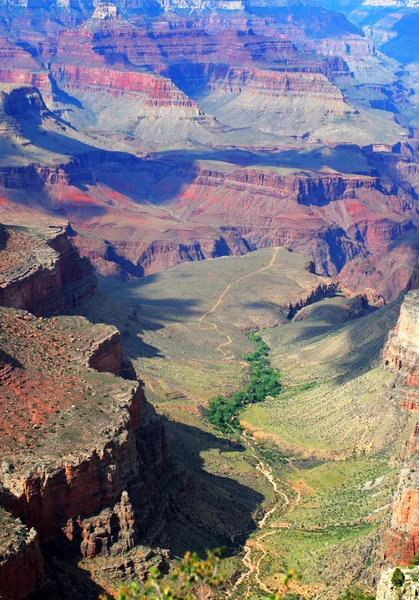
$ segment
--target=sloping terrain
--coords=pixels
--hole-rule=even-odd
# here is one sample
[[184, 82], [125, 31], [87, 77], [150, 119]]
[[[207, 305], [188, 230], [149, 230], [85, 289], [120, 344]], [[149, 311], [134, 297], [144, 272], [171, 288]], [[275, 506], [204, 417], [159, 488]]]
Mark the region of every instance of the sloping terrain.
[[[201, 467], [192, 494], [196, 504], [185, 503], [181, 525], [172, 525], [176, 536], [182, 526], [184, 544], [173, 548], [202, 547], [204, 541], [243, 544], [242, 566], [235, 557], [228, 559], [231, 571], [240, 570], [233, 580], [233, 597], [259, 598], [260, 590], [275, 590], [280, 583], [280, 574], [294, 566], [303, 574], [300, 590], [303, 594], [332, 599], [357, 580], [370, 584], [381, 555], [380, 525], [389, 521], [393, 493], [399, 476], [397, 459], [410, 427], [411, 416], [400, 409], [397, 398], [391, 398], [395, 375], [383, 369], [381, 351], [398, 315], [398, 305], [373, 310], [364, 297], [346, 298], [335, 293], [329, 282], [305, 271], [303, 258], [283, 250], [266, 249], [242, 257], [184, 264], [127, 284], [101, 279], [101, 288], [119, 304], [108, 308], [115, 316], [134, 309], [136, 316], [126, 323], [122, 346], [144, 376], [148, 396], [167, 417], [174, 455], [193, 471]], [[278, 397], [250, 407], [240, 415], [245, 434], [235, 431], [228, 446], [220, 437], [212, 449], [201, 447], [199, 463], [187, 450], [215, 433], [205, 421], [205, 408], [209, 399], [218, 394], [230, 394], [245, 385], [247, 364], [242, 358], [251, 347], [244, 332], [262, 327], [264, 340], [271, 346], [271, 363], [281, 371], [284, 390]], [[262, 511], [253, 512], [253, 524], [238, 526], [234, 512], [228, 522], [213, 524], [213, 488], [210, 493], [207, 482], [217, 476], [227, 477], [262, 495]], [[89, 319], [102, 312], [102, 307], [90, 306]], [[200, 525], [205, 533], [197, 533], [197, 509], [201, 516]], [[226, 500], [223, 484], [215, 495]], [[243, 497], [250, 502], [249, 490]]]
[[[153, 562], [159, 564], [167, 553], [137, 548], [146, 531], [156, 530], [156, 521], [162, 528], [170, 491], [177, 488], [167, 483], [170, 478], [165, 432], [151, 405], [147, 402], [132, 365], [124, 360], [120, 344], [120, 334], [114, 326], [94, 325], [81, 316], [63, 316], [64, 312], [79, 306], [94, 291], [96, 282], [87, 259], [80, 259], [63, 231], [43, 231], [1, 226], [0, 264], [7, 264], [6, 281], [1, 281], [0, 316], [0, 594], [5, 599], [25, 598], [35, 593], [48, 596], [96, 598], [105, 589], [85, 575], [79, 565], [81, 558], [114, 557], [113, 563], [103, 565], [109, 578], [119, 580], [121, 567], [129, 553], [139, 577]], [[90, 276], [94, 285], [84, 289], [84, 297], [78, 292], [75, 304], [66, 284], [71, 276], [70, 291], [80, 291], [80, 284]], [[60, 316], [49, 317], [51, 306], [42, 295], [46, 288], [50, 292], [49, 301], [55, 300], [54, 311]], [[20, 308], [34, 308], [39, 316]], [[73, 581], [69, 589], [66, 583], [67, 575]], [[23, 252], [22, 247], [31, 248], [32, 254]]]
[[2, 123], [0, 141], [1, 218], [11, 223], [47, 224], [71, 221], [76, 244], [103, 274], [126, 279], [152, 273], [180, 262], [234, 254], [279, 244], [307, 254], [321, 275], [335, 276], [350, 263], [339, 280], [356, 292], [368, 286], [392, 301], [406, 284], [418, 255], [416, 174], [411, 163], [417, 160], [417, 141], [412, 128], [416, 119], [415, 71], [404, 72], [397, 61], [377, 52], [372, 41], [340, 13], [304, 5], [280, 6], [273, 12], [263, 4], [225, 5], [215, 14], [211, 3], [199, 5], [189, 19], [187, 4], [117, 6], [109, 3], [60, 7], [48, 1], [43, 8], [5, 5], [0, 60]]

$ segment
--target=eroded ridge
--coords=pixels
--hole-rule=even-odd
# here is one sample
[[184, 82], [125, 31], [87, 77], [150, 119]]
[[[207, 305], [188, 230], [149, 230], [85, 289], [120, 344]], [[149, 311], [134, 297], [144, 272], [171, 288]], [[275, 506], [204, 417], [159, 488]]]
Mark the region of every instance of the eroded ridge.
[[[136, 545], [158, 511], [163, 510], [161, 478], [167, 473], [168, 461], [165, 434], [160, 420], [145, 398], [142, 387], [131, 367], [129, 380], [119, 377], [128, 373], [122, 356], [119, 331], [113, 325], [94, 325], [81, 316], [38, 317], [27, 311], [0, 306], [0, 530], [9, 534], [0, 537], [0, 596], [6, 600], [14, 600], [18, 589], [21, 598], [41, 589], [45, 581], [41, 551], [47, 543], [50, 549], [67, 542], [70, 551], [87, 558], [114, 557], [112, 567], [117, 577], [120, 563], [125, 561], [127, 553], [137, 553]], [[23, 230], [2, 228], [10, 234], [0, 250], [0, 262], [15, 260], [8, 268], [9, 279], [13, 281], [13, 297], [24, 299], [28, 285], [33, 291], [48, 270], [62, 267], [62, 255], [49, 246], [49, 237]], [[23, 269], [25, 253], [21, 246], [29, 239], [35, 240], [27, 269]], [[68, 241], [61, 232], [53, 231], [51, 240], [67, 247]], [[133, 569], [143, 570], [147, 557], [133, 558]], [[65, 298], [66, 278], [67, 271], [61, 278], [61, 288], [57, 287], [58, 297]], [[84, 273], [73, 271], [71, 285], [77, 286]], [[24, 573], [17, 589], [15, 585], [24, 565]], [[81, 260], [75, 250], [73, 265]]]

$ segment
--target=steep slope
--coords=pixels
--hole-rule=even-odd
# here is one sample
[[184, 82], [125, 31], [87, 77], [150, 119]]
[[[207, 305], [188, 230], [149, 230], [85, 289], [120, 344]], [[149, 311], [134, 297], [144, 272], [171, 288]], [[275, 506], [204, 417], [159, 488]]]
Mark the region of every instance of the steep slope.
[[[25, 598], [46, 584], [43, 562], [48, 568], [49, 586], [61, 586], [59, 573], [73, 569], [74, 591], [83, 578], [76, 566], [81, 556], [92, 559], [97, 556], [120, 557], [114, 560], [121, 566], [129, 552], [141, 573], [147, 568], [148, 561], [164, 560], [155, 558], [152, 550], [139, 556], [136, 547], [150, 526], [164, 523], [165, 504], [162, 479], [167, 476], [168, 460], [165, 433], [152, 407], [147, 402], [134, 370], [123, 361], [119, 333], [114, 326], [95, 325], [78, 316], [39, 318], [27, 311], [0, 307], [0, 399], [2, 422], [0, 441], [0, 516], [2, 536], [0, 542], [0, 593], [3, 598]], [[63, 232], [34, 231], [22, 228], [2, 227], [1, 264], [7, 265], [9, 275], [16, 274], [0, 300], [2, 304], [28, 308], [42, 315], [76, 306], [67, 288], [73, 291], [85, 288], [86, 259], [80, 259]], [[47, 566], [54, 560], [63, 561], [66, 567], [57, 571]], [[93, 291], [96, 281], [88, 268], [88, 275], [93, 283]], [[114, 577], [119, 578], [118, 566], [114, 564]], [[57, 270], [63, 274], [61, 280], [55, 276]], [[77, 306], [83, 298], [77, 293]], [[50, 291], [46, 300], [41, 294]]]
[[[370, 286], [390, 301], [405, 287], [417, 255], [416, 142], [407, 129], [412, 103], [406, 86], [401, 81], [396, 62], [378, 56], [373, 44], [342, 15], [308, 6], [279, 7], [270, 15], [263, 3], [214, 13], [210, 5], [201, 7], [188, 19], [183, 8], [166, 5], [164, 14], [140, 17], [135, 8], [106, 3], [68, 8], [88, 17], [81, 25], [63, 15], [65, 25], [58, 33], [53, 30], [39, 43], [28, 29], [27, 42], [17, 38], [13, 18], [4, 36], [4, 55], [0, 62], [2, 129], [0, 152], [1, 213], [7, 222], [47, 225], [58, 220], [71, 221], [76, 244], [102, 273], [124, 278], [141, 276], [184, 261], [236, 254], [279, 243], [313, 258], [318, 273], [338, 276], [341, 283], [356, 292]], [[47, 2], [42, 10], [28, 8], [26, 12], [49, 20], [56, 4]], [[5, 12], [17, 13], [10, 5]]]
[[[192, 494], [181, 503], [179, 519], [173, 525], [176, 532], [183, 526], [183, 547], [202, 547], [205, 541], [231, 544], [230, 536], [244, 547], [243, 555], [227, 558], [226, 569], [232, 576], [231, 597], [241, 599], [248, 592], [256, 597], [266, 588], [275, 591], [281, 582], [281, 574], [293, 563], [304, 576], [299, 592], [334, 600], [356, 581], [367, 584], [376, 573], [380, 561], [381, 525], [390, 518], [392, 493], [397, 488], [398, 468], [394, 461], [404, 443], [404, 432], [410, 417], [392, 397], [395, 374], [382, 368], [381, 352], [389, 332], [398, 320], [397, 305], [374, 310], [368, 303], [369, 293], [350, 298], [335, 294], [331, 282], [309, 272], [310, 265], [296, 253], [268, 248], [242, 256], [181, 265], [127, 284], [101, 278], [102, 291], [137, 311], [137, 323], [131, 323], [123, 346], [145, 377], [147, 394], [169, 418], [168, 435], [176, 441], [176, 452], [195, 472]], [[283, 391], [279, 396], [249, 407], [240, 415], [246, 436], [237, 431], [212, 442], [210, 425], [202, 418], [209, 399], [219, 394], [228, 396], [247, 385], [245, 357], [252, 348], [244, 333], [258, 329], [271, 348], [270, 361], [281, 372]], [[254, 523], [237, 518], [237, 501], [249, 506], [253, 498], [250, 489], [265, 496]], [[214, 518], [214, 485], [228, 509], [222, 520]], [[205, 473], [195, 471], [201, 466], [194, 453], [199, 446]], [[232, 480], [246, 487], [235, 496]], [[138, 346], [137, 330], [144, 330], [143, 345]], [[232, 491], [234, 506], [230, 508], [226, 487]]]
[[[418, 499], [418, 463], [417, 465], [419, 428], [417, 423], [411, 433], [402, 456], [403, 461], [398, 489], [394, 504], [391, 526], [386, 535], [384, 557], [393, 564], [408, 565], [418, 551], [418, 544], [419, 526], [417, 513]], [[399, 319], [396, 327], [391, 333], [384, 351], [384, 358], [387, 368], [397, 371], [399, 376], [396, 390], [401, 406], [412, 411], [416, 411], [418, 406], [419, 368], [419, 342], [418, 338], [419, 300], [419, 292], [410, 290], [405, 297], [401, 307]]]

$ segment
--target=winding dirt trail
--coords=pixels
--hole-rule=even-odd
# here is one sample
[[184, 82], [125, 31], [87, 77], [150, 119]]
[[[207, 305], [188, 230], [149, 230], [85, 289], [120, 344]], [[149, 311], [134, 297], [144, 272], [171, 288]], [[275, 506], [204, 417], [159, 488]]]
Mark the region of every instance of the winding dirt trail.
[[[262, 542], [267, 538], [275, 534], [278, 529], [288, 528], [292, 525], [283, 522], [279, 522], [268, 526], [268, 532], [260, 534], [253, 540], [248, 541], [245, 546], [245, 553], [242, 559], [243, 564], [247, 569], [236, 582], [232, 590], [234, 590], [247, 579], [249, 579], [253, 576], [260, 589], [267, 593], [272, 593], [277, 590], [270, 589], [261, 579], [260, 576], [261, 563], [267, 555], [267, 551]], [[297, 492], [295, 498], [292, 502], [288, 495], [279, 489], [279, 482], [274, 478], [272, 468], [264, 463], [261, 458], [257, 455], [254, 444], [248, 438], [246, 432], [243, 432], [243, 439], [253, 456], [257, 461], [256, 469], [265, 477], [272, 486], [275, 493], [280, 499], [273, 508], [266, 512], [264, 516], [258, 523], [259, 530], [266, 529], [268, 520], [279, 508], [289, 507], [284, 516], [288, 515], [293, 511], [300, 501], [300, 492], [297, 490], [292, 490]], [[252, 557], [252, 542], [261, 554], [255, 563]], [[250, 585], [245, 594], [244, 598], [248, 598], [250, 594]]]
[[274, 247], [273, 257], [268, 265], [260, 269], [242, 276], [233, 282], [232, 282], [225, 288], [212, 308], [199, 318], [199, 323], [205, 320], [207, 316], [215, 311], [221, 303], [223, 299], [228, 292], [233, 286], [242, 281], [252, 276], [263, 272], [273, 267], [280, 247]]
[[[245, 546], [242, 562], [246, 569], [235, 583], [233, 591], [247, 579], [248, 585], [244, 598], [249, 598], [250, 592], [252, 575], [260, 589], [267, 593], [271, 593], [275, 590], [269, 589], [260, 577], [260, 570], [263, 559], [267, 556], [267, 552], [262, 544], [263, 540], [275, 534], [279, 528], [291, 527], [292, 526], [282, 522], [267, 526], [267, 521], [280, 508], [289, 507], [285, 515], [290, 514], [298, 504], [300, 500], [300, 493], [296, 490], [292, 490], [297, 492], [295, 499], [291, 501], [287, 494], [279, 489], [279, 483], [274, 477], [272, 468], [264, 462], [257, 454], [254, 443], [250, 440], [244, 431], [242, 437], [246, 445], [257, 462], [256, 468], [269, 482], [278, 498], [278, 502], [263, 517], [258, 523], [258, 527], [261, 531], [268, 527], [269, 531], [261, 533], [253, 540], [248, 540]], [[274, 247], [273, 255], [270, 262], [267, 266], [245, 275], [232, 282], [224, 289], [211, 309], [200, 317], [199, 322], [209, 326], [201, 329], [209, 332], [212, 328], [216, 334], [224, 336], [228, 340], [218, 346], [217, 350], [226, 358], [228, 353], [223, 350], [224, 347], [232, 345], [233, 341], [230, 336], [222, 332], [216, 323], [205, 321], [207, 316], [215, 312], [231, 288], [238, 283], [257, 274], [265, 271], [273, 267], [280, 247]], [[252, 557], [253, 551], [252, 542], [261, 554], [257, 560]], [[237, 430], [232, 429], [236, 435]], [[231, 596], [232, 591], [226, 595]], [[229, 361], [233, 357], [228, 357]]]
[[[212, 313], [214, 313], [221, 303], [226, 295], [233, 286], [246, 279], [263, 272], [273, 267], [280, 247], [273, 247], [274, 252], [270, 262], [267, 266], [247, 274], [230, 283], [221, 293], [213, 307], [200, 317], [198, 322], [206, 324], [215, 330], [218, 335], [224, 336], [227, 340], [226, 342], [222, 343], [217, 347], [217, 351], [219, 351], [228, 362], [233, 359], [228, 352], [224, 352], [223, 348], [232, 345], [233, 342], [230, 336], [221, 332], [218, 325], [213, 322], [205, 322], [206, 317]], [[202, 331], [209, 331], [209, 329], [200, 327]]]

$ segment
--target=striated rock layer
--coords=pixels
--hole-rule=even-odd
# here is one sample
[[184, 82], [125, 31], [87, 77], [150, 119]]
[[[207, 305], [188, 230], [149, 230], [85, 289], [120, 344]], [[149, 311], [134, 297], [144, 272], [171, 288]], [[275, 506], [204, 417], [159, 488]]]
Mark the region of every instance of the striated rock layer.
[[[127, 381], [114, 374], [126, 372], [120, 344], [120, 335], [114, 326], [94, 325], [82, 317], [64, 316], [45, 318], [17, 309], [0, 307], [0, 596], [8, 599], [23, 598], [38, 590], [43, 583], [43, 560], [38, 546], [61, 547], [64, 542], [85, 557], [118, 556], [132, 550], [159, 514], [162, 520], [167, 504], [163, 499], [163, 479], [167, 471], [168, 461], [165, 433], [155, 411], [146, 400], [140, 383], [131, 371], [134, 381]], [[3, 242], [0, 248], [0, 264], [5, 265], [5, 275], [11, 283], [1, 298], [11, 304], [22, 304], [38, 313], [51, 312], [41, 294], [47, 284], [58, 309], [74, 306], [74, 298], [81, 299], [80, 294], [69, 295], [68, 289], [80, 289], [79, 284], [88, 276], [95, 284], [88, 261], [80, 258], [63, 231], [55, 229], [48, 234], [23, 228], [2, 227]], [[19, 568], [25, 570], [22, 582], [18, 581]], [[3, 530], [13, 543], [9, 544], [2, 538]], [[80, 269], [79, 262], [89, 269]]]
[[[393, 509], [391, 526], [385, 535], [385, 547], [384, 558], [394, 564], [408, 565], [414, 555], [419, 552], [419, 423], [417, 423], [406, 445], [403, 458], [403, 464]], [[395, 392], [400, 397], [399, 401], [402, 407], [415, 411], [419, 410], [419, 394], [417, 390], [419, 386], [419, 291], [411, 291], [406, 294], [400, 312], [400, 316], [395, 329], [390, 333], [389, 338], [384, 350], [385, 367], [397, 370], [400, 376]]]
[[406, 295], [400, 311], [400, 316], [396, 328], [390, 333], [388, 341], [384, 350], [384, 358], [386, 367], [396, 369], [402, 375], [405, 380], [407, 385], [419, 388], [419, 291], [411, 291]]
[[96, 288], [96, 279], [88, 260], [80, 256], [68, 237], [65, 231], [60, 228], [40, 230], [0, 225], [0, 264], [1, 268], [0, 291], [0, 305], [28, 310], [37, 316], [55, 314], [77, 307], [82, 300], [94, 292]]
[[44, 567], [37, 534], [34, 529], [29, 530], [22, 524], [20, 520], [14, 519], [0, 507], [0, 591], [2, 600], [19, 600], [40, 591], [44, 582]]

